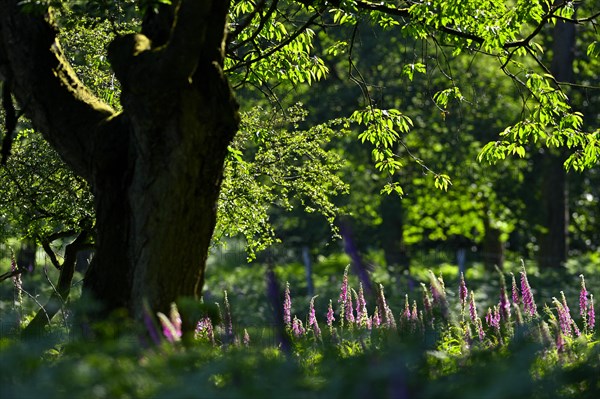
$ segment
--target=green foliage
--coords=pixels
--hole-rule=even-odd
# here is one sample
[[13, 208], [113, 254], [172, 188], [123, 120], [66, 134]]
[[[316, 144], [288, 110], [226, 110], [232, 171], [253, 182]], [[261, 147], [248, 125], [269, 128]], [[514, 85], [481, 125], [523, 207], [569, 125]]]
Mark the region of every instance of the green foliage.
[[[397, 143], [401, 140], [402, 135], [408, 133], [413, 124], [411, 119], [395, 109], [382, 110], [374, 108], [370, 108], [363, 111], [356, 111], [351, 115], [350, 120], [360, 125], [364, 126], [365, 130], [358, 135], [358, 139], [363, 143], [367, 141], [373, 145], [372, 156], [376, 168], [380, 171], [390, 176], [394, 175], [403, 165], [394, 152], [393, 149]], [[381, 191], [389, 193], [394, 191], [401, 196], [404, 192], [399, 184], [388, 183]]]
[[70, 172], [51, 147], [39, 134], [27, 129], [20, 132], [13, 143], [12, 154], [5, 166], [0, 169], [0, 184], [2, 188], [2, 195], [0, 201], [0, 213], [4, 226], [0, 233], [3, 237], [20, 236], [35, 238], [46, 237], [59, 231], [77, 231], [81, 228], [90, 228], [94, 222], [93, 201], [87, 182]]
[[216, 237], [217, 241], [224, 237], [242, 234], [247, 241], [250, 259], [254, 257], [255, 251], [264, 249], [278, 240], [268, 215], [276, 207], [288, 212], [298, 207], [308, 213], [319, 212], [335, 232], [334, 220], [339, 210], [332, 201], [334, 197], [347, 191], [347, 187], [336, 174], [343, 162], [339, 154], [327, 148], [332, 140], [344, 134], [347, 129], [345, 122], [336, 120], [304, 130], [298, 129], [307, 113], [298, 105], [283, 111], [267, 111], [257, 107], [243, 114], [240, 130], [229, 149], [229, 156], [226, 161], [225, 172], [219, 203], [219, 217]]
[[235, 35], [224, 68], [234, 88], [243, 84], [259, 86], [270, 84], [288, 83], [294, 85], [305, 83], [309, 84], [322, 79], [328, 74], [328, 68], [318, 56], [312, 55], [314, 32], [303, 18], [309, 18], [309, 22], [314, 21], [315, 17], [298, 8], [291, 2], [286, 1], [279, 5], [280, 9], [275, 13], [275, 4], [263, 14], [256, 12], [254, 2], [240, 1], [233, 4], [230, 13], [232, 27], [240, 26], [244, 28], [240, 31], [235, 30]]

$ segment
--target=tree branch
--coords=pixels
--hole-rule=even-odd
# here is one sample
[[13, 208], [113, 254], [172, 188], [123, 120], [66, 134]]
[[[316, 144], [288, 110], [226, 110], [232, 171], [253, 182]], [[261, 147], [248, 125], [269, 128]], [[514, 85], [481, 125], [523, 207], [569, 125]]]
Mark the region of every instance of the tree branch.
[[[228, 44], [232, 43], [239, 34], [251, 23], [254, 18], [264, 7], [266, 3], [266, 0], [260, 0], [259, 4], [255, 6], [251, 13], [247, 15], [245, 19], [239, 24], [235, 28], [232, 32], [227, 35], [227, 42]], [[233, 51], [241, 46], [246, 41], [233, 45], [228, 49], [229, 52]], [[254, 32], [259, 32], [262, 28], [264, 19], [264, 16], [261, 20], [261, 26]], [[276, 7], [278, 0], [274, 0], [272, 3], [271, 8]], [[270, 14], [269, 12], [266, 14]]]
[[83, 230], [72, 243], [66, 246], [64, 260], [60, 268], [60, 273], [57, 286], [45, 305], [41, 309], [22, 332], [22, 337], [34, 337], [42, 334], [44, 329], [58, 312], [70, 294], [71, 285], [75, 269], [77, 253], [87, 245], [87, 241], [89, 234], [88, 230]]
[[63, 53], [54, 28], [50, 10], [44, 15], [34, 12], [25, 13], [17, 0], [0, 0], [0, 51], [3, 77], [10, 85], [10, 90], [20, 104], [25, 114], [72, 168], [78, 174], [91, 181], [93, 170], [94, 149], [97, 141], [104, 141], [109, 139], [108, 131], [103, 129], [104, 123], [116, 114], [112, 109], [92, 95], [76, 76]]
[[308, 28], [320, 15], [319, 13], [315, 13], [309, 20], [286, 39], [274, 47], [252, 59], [238, 64], [226, 70], [225, 72], [245, 67], [248, 67], [254, 63], [270, 56], [289, 44]]

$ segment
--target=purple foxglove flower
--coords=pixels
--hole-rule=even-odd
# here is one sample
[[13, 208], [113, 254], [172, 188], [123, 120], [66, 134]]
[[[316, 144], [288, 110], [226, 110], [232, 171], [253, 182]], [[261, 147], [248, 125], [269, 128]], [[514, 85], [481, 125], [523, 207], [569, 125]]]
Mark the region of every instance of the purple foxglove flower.
[[506, 287], [502, 284], [500, 291], [500, 300], [499, 304], [500, 314], [501, 318], [506, 321], [510, 320], [511, 314], [510, 308], [510, 304], [507, 293], [506, 292]]
[[493, 327], [493, 320], [492, 309], [488, 307], [488, 309], [485, 317], [486, 323], [489, 325], [487, 326]]
[[437, 280], [440, 286], [442, 293], [445, 297], [446, 294], [445, 285], [443, 278], [443, 276], [440, 271], [440, 275], [437, 278]]
[[198, 321], [195, 331], [195, 336], [197, 340], [202, 337], [208, 339], [208, 341], [215, 345], [214, 329], [213, 327], [212, 320], [207, 316]]
[[432, 271], [430, 270], [429, 269], [430, 279], [430, 288], [432, 296], [433, 302], [435, 304], [440, 304], [442, 300], [443, 292], [443, 288], [441, 284], [440, 283], [440, 279], [436, 278]]
[[310, 301], [309, 310], [309, 317], [308, 326], [312, 328], [314, 333], [317, 338], [319, 338], [321, 334], [321, 331], [318, 325], [317, 319], [316, 318], [316, 314], [314, 306], [314, 299], [318, 296], [313, 296]]
[[250, 337], [247, 330], [245, 329], [244, 328], [243, 342], [244, 346], [248, 347], [250, 344]]
[[385, 297], [383, 285], [381, 283], [379, 286], [379, 290], [377, 299], [379, 311], [381, 314], [381, 323], [385, 323], [386, 327], [396, 329], [396, 324], [395, 319], [391, 310], [388, 305]]
[[386, 307], [386, 313], [385, 311], [386, 319], [386, 323], [388, 328], [396, 330], [397, 326], [392, 310], [388, 307]]
[[419, 316], [417, 307], [417, 303], [416, 300], [413, 300], [412, 310], [411, 315], [411, 320], [416, 321], [417, 321]]
[[175, 303], [171, 303], [170, 314], [170, 320], [175, 329], [176, 332], [179, 337], [183, 336], [182, 335], [182, 321], [181, 316]]
[[353, 305], [352, 296], [350, 293], [347, 298], [346, 304], [344, 312], [344, 316], [350, 325], [351, 324], [355, 323], [356, 319], [355, 320]]
[[459, 289], [459, 298], [462, 312], [464, 312], [465, 306], [466, 308], [466, 303], [468, 296], [468, 291], [464, 277], [464, 275], [461, 271]]
[[356, 319], [356, 323], [364, 327], [369, 327], [370, 323], [368, 315], [362, 282], [359, 282], [359, 288], [358, 295], [356, 295], [356, 312], [357, 314]]
[[164, 313], [158, 312], [157, 315], [161, 324], [163, 330], [163, 334], [167, 340], [172, 343], [180, 340], [180, 335], [169, 319]]
[[232, 318], [230, 306], [228, 299], [227, 291], [224, 291], [224, 304], [225, 310], [224, 319], [224, 323], [227, 341], [232, 343], [234, 338], [233, 329]]
[[406, 321], [410, 320], [411, 316], [411, 312], [410, 308], [409, 299], [407, 294], [405, 294], [405, 304], [403, 313], [401, 315], [401, 320]]
[[305, 329], [304, 329], [302, 321], [295, 316], [294, 317], [292, 324], [292, 330], [293, 334], [297, 337], [302, 337], [305, 333]]
[[471, 321], [476, 324], [477, 318], [478, 320], [476, 305], [475, 303], [475, 299], [473, 291], [470, 292], [469, 310]]
[[595, 317], [594, 304], [593, 295], [590, 295], [590, 299], [588, 308], [587, 323], [589, 329], [591, 332], [594, 328], [595, 324]]
[[480, 318], [478, 317], [476, 322], [478, 333], [478, 334], [480, 341], [484, 341], [483, 340], [485, 337], [485, 331], [484, 333], [482, 322]]
[[291, 304], [290, 289], [289, 282], [286, 282], [285, 292], [284, 293], [283, 314], [284, 324], [287, 326], [291, 326]]
[[521, 275], [521, 291], [523, 299], [523, 303], [524, 309], [527, 314], [532, 317], [537, 313], [537, 307], [533, 297], [533, 294], [527, 278], [526, 272], [524, 266]]
[[333, 327], [333, 323], [335, 320], [334, 313], [332, 305], [332, 301], [330, 299], [328, 310], [326, 317], [327, 324], [330, 329], [334, 328]]
[[555, 305], [557, 310], [559, 326], [562, 333], [568, 336], [572, 336], [571, 327], [572, 321], [568, 309], [564, 307], [565, 306], [554, 297], [552, 300]]
[[512, 279], [512, 300], [513, 304], [517, 305], [520, 304], [519, 295], [518, 289], [515, 277], [513, 273], [511, 273]]
[[441, 313], [443, 319], [448, 319], [449, 315], [448, 303], [446, 297], [445, 286], [441, 275], [436, 278], [432, 271], [429, 269], [430, 283], [430, 287], [432, 295], [433, 300], [433, 304], [438, 306]]
[[585, 320], [587, 315], [588, 305], [587, 296], [588, 294], [585, 283], [584, 276], [582, 273], [580, 276], [581, 280], [581, 284], [580, 299], [579, 303], [580, 305], [580, 314], [583, 318], [585, 322]]
[[354, 300], [356, 304], [356, 309], [355, 307], [356, 315], [356, 323], [359, 324], [362, 316], [362, 306], [358, 293], [353, 289], [351, 290], [353, 297], [354, 295]]
[[468, 346], [469, 348], [472, 342], [472, 333], [470, 327], [468, 323], [462, 323], [463, 325], [463, 335], [465, 343], [468, 349]]
[[[348, 276], [349, 264], [344, 271], [342, 284], [340, 290], [340, 294], [338, 300], [339, 305], [340, 303], [340, 321], [343, 328], [344, 320], [345, 319], [348, 307], [348, 301], [351, 297], [348, 292]], [[352, 309], [352, 305], [350, 302], [350, 314], [352, 314], [351, 307]]]
[[561, 291], [561, 295], [562, 303], [571, 325], [575, 333], [578, 338], [581, 334], [581, 333], [578, 327], [572, 317], [571, 318], [570, 310], [567, 303], [566, 298], [563, 291]]
[[160, 312], [156, 313], [163, 328], [163, 333], [169, 342], [175, 342], [179, 341], [182, 335], [181, 326], [181, 318], [175, 303], [172, 302], [170, 312], [170, 319], [164, 314]]
[[421, 284], [423, 291], [423, 305], [426, 313], [430, 314], [432, 311], [432, 307], [431, 302], [428, 291], [426, 287], [422, 282]]
[[572, 326], [574, 330], [577, 337], [581, 336], [581, 332], [574, 320], [572, 320]]
[[374, 328], [376, 327], [380, 327], [382, 322], [381, 319], [381, 313], [378, 306], [376, 306], [372, 318], [372, 324]]
[[566, 298], [563, 291], [560, 291], [561, 295], [561, 298], [562, 304], [564, 308], [569, 315], [569, 319], [570, 317], [570, 310], [566, 300]]
[[494, 306], [493, 311], [493, 320], [492, 318], [493, 323], [493, 327], [498, 331], [500, 330], [500, 325], [501, 315], [499, 306]]

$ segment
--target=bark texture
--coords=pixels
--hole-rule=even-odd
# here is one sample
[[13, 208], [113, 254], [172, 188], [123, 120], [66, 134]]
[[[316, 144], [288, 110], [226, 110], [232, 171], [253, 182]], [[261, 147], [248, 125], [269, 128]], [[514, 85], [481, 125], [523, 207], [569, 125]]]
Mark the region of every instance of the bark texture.
[[123, 113], [117, 113], [93, 97], [77, 78], [68, 64], [57, 41], [50, 14], [40, 15], [22, 13], [17, 0], [0, 0], [0, 75], [10, 88], [27, 115], [73, 170], [91, 183], [96, 201], [96, 254], [85, 277], [84, 292], [102, 303], [104, 313], [125, 307], [136, 317], [140, 317], [145, 301], [154, 310], [168, 311], [169, 304], [181, 296], [197, 296], [201, 293], [206, 257], [216, 218], [216, 205], [227, 147], [237, 129], [239, 121], [237, 106], [222, 69], [228, 2], [219, 0], [181, 0], [146, 19], [143, 33], [116, 38], [109, 47], [108, 56], [116, 75], [122, 84]]

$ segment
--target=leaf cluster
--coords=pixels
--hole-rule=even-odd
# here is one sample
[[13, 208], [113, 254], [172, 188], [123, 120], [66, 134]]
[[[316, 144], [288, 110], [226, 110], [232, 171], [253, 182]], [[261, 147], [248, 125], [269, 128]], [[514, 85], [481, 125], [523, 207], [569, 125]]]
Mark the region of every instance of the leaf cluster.
[[307, 114], [299, 104], [284, 111], [268, 111], [258, 107], [243, 113], [240, 131], [229, 148], [229, 155], [226, 161], [225, 174], [219, 201], [219, 213], [216, 239], [241, 233], [248, 243], [249, 256], [253, 257], [255, 252], [277, 241], [276, 235], [269, 218], [270, 208], [275, 207], [289, 212], [297, 206], [309, 213], [317, 212], [323, 216], [335, 232], [334, 220], [339, 210], [333, 201], [336, 196], [345, 193], [348, 187], [340, 179], [336, 173], [344, 163], [340, 155], [328, 148], [328, 144], [347, 130], [347, 124], [341, 120], [311, 127], [305, 130], [299, 128]]

